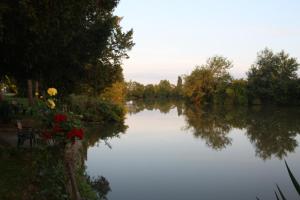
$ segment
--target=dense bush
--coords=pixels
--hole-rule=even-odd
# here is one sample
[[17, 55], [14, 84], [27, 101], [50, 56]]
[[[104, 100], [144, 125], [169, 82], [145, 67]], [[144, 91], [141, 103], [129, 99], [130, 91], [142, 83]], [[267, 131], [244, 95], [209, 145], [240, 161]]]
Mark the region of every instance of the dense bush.
[[69, 100], [69, 104], [71, 111], [72, 111], [83, 116], [83, 120], [85, 121], [94, 122], [105, 122], [103, 121], [110, 122], [120, 122], [124, 120], [125, 116], [125, 109], [123, 106], [116, 104], [94, 97], [90, 97], [82, 95], [71, 95]]

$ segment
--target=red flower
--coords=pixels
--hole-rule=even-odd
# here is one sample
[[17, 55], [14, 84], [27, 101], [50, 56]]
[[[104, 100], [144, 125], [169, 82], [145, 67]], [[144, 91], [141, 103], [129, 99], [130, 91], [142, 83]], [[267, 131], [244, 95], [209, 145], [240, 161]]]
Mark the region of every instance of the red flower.
[[82, 129], [73, 128], [72, 130], [67, 133], [67, 139], [72, 139], [74, 138], [75, 140], [75, 137], [79, 138], [81, 141], [83, 138], [83, 136], [84, 134]]
[[67, 121], [67, 116], [63, 114], [56, 114], [54, 117], [54, 122], [59, 123]]

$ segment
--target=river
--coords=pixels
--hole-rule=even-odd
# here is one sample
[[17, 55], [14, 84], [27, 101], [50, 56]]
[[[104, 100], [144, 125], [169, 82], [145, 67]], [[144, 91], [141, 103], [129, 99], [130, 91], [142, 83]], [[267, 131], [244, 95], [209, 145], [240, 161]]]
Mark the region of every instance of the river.
[[107, 126], [106, 137], [96, 137], [87, 150], [86, 171], [92, 177], [103, 176], [109, 181], [111, 190], [106, 196], [110, 200], [224, 200], [254, 200], [257, 196], [261, 199], [275, 199], [274, 192], [277, 183], [289, 199], [296, 199], [297, 194], [291, 182], [284, 164], [284, 158], [300, 182], [300, 149], [298, 145], [300, 141], [300, 108], [256, 107], [250, 108], [220, 107], [198, 108], [185, 106], [182, 102], [151, 102], [147, 104], [140, 102], [130, 104], [124, 127], [119, 130], [112, 125]]

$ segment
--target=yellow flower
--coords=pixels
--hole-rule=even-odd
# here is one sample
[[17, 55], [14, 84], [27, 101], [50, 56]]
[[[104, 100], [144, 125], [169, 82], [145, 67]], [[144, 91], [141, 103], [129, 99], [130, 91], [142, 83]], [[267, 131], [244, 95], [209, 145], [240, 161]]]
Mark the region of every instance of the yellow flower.
[[54, 88], [48, 88], [47, 93], [51, 96], [55, 96], [57, 94], [57, 90]]
[[54, 109], [56, 105], [55, 106], [55, 102], [51, 99], [48, 99], [47, 101], [47, 105], [50, 109]]

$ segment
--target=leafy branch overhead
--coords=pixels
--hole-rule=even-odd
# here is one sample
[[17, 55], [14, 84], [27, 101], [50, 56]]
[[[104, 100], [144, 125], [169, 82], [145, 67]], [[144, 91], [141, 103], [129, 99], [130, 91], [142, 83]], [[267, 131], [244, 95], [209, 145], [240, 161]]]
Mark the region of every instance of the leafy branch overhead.
[[[20, 0], [1, 1], [0, 8], [0, 51], [2, 52], [0, 56], [0, 74], [5, 74], [15, 78], [19, 87], [25, 88], [26, 80], [31, 79], [39, 81], [43, 85], [53, 85], [61, 89], [61, 92], [68, 93], [80, 88], [83, 83], [92, 85], [87, 80], [88, 73], [86, 69], [86, 65], [97, 65], [100, 60], [103, 65], [102, 69], [109, 71], [117, 65], [121, 65], [121, 59], [129, 57], [126, 52], [133, 47], [132, 37], [133, 31], [123, 32], [121, 26], [119, 25], [120, 17], [114, 15], [113, 12], [119, 1], [117, 0], [80, 0], [76, 1], [66, 0], [57, 0], [53, 1], [43, 0], [36, 1]], [[113, 80], [108, 80], [102, 84], [113, 84], [107, 81]], [[123, 73], [120, 69], [114, 73]], [[118, 75], [119, 80], [122, 76]]]

